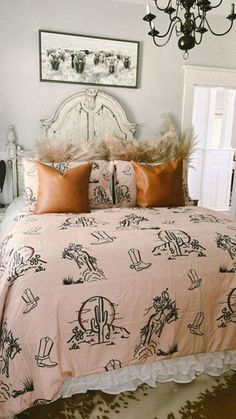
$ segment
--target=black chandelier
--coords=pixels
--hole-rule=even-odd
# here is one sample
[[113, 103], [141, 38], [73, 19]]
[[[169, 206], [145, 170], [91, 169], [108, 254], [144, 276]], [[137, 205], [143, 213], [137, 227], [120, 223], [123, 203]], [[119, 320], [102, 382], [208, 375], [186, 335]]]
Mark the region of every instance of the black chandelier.
[[[165, 46], [169, 41], [175, 27], [176, 35], [180, 37], [178, 41], [178, 47], [184, 51], [184, 58], [187, 59], [189, 55], [188, 51], [201, 43], [204, 33], [210, 31], [213, 35], [222, 36], [228, 33], [231, 29], [236, 18], [234, 2], [232, 3], [230, 13], [227, 18], [230, 22], [229, 28], [224, 33], [217, 33], [213, 31], [208, 21], [207, 12], [216, 8], [222, 4], [223, 0], [220, 0], [217, 5], [212, 5], [210, 0], [167, 0], [166, 7], [160, 7], [158, 0], [154, 0], [155, 5], [158, 10], [166, 13], [169, 17], [169, 25], [167, 31], [162, 35], [155, 27], [154, 19], [157, 17], [151, 13], [149, 4], [146, 5], [147, 13], [142, 20], [149, 22], [150, 30], [149, 35], [153, 37], [153, 40], [156, 46]], [[161, 4], [164, 0], [160, 0]], [[165, 42], [161, 42], [162, 39]]]

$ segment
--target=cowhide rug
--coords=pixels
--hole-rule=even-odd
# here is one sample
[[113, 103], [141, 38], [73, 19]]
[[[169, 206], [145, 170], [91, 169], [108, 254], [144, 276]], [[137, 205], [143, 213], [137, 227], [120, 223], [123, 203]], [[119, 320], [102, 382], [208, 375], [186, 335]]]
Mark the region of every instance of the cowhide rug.
[[236, 372], [231, 371], [220, 377], [212, 377], [205, 375], [199, 376], [196, 380], [189, 384], [182, 384], [170, 383], [158, 384], [157, 388], [152, 388], [145, 384], [138, 387], [136, 391], [125, 392], [118, 395], [112, 395], [106, 394], [100, 391], [91, 391], [86, 394], [76, 395], [71, 398], [62, 399], [48, 405], [34, 407], [15, 417], [17, 419], [236, 419]]

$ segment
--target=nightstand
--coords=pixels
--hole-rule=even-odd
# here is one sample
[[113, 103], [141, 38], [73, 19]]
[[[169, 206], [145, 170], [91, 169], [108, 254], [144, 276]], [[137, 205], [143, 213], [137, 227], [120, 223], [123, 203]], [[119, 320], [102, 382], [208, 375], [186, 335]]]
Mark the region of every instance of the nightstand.
[[0, 209], [0, 224], [6, 211], [9, 205], [6, 204], [5, 207], [1, 208]]

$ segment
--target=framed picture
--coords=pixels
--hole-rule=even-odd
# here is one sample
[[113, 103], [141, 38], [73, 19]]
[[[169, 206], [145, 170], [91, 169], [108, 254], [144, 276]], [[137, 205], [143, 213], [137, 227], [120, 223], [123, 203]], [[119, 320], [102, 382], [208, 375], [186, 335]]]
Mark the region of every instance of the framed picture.
[[39, 30], [40, 75], [40, 81], [55, 82], [74, 83], [96, 85], [102, 85], [118, 87], [137, 88], [138, 82], [138, 64], [139, 42], [80, 35], [49, 31]]

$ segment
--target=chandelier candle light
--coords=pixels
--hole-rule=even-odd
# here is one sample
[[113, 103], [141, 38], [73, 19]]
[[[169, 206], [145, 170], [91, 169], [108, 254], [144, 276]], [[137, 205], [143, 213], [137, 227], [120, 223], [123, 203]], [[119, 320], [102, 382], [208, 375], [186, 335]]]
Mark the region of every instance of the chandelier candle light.
[[167, 31], [162, 35], [155, 27], [154, 19], [157, 17], [151, 13], [149, 2], [146, 6], [146, 14], [142, 20], [149, 22], [150, 30], [149, 35], [153, 37], [153, 40], [156, 46], [165, 46], [169, 41], [174, 30], [179, 37], [178, 46], [181, 50], [185, 51], [183, 56], [186, 60], [189, 55], [188, 51], [201, 43], [204, 33], [210, 31], [213, 35], [222, 36], [228, 33], [231, 29], [236, 18], [235, 9], [235, 4], [232, 2], [230, 13], [226, 18], [231, 22], [229, 27], [224, 33], [217, 33], [213, 31], [208, 21], [207, 12], [216, 8], [222, 4], [223, 0], [220, 0], [218, 4], [212, 5], [210, 0], [167, 0], [166, 7], [160, 7], [159, 2], [163, 3], [163, 0], [154, 0], [155, 5], [158, 10], [166, 13], [169, 17], [169, 25]]

